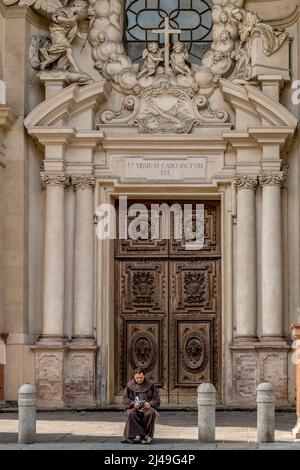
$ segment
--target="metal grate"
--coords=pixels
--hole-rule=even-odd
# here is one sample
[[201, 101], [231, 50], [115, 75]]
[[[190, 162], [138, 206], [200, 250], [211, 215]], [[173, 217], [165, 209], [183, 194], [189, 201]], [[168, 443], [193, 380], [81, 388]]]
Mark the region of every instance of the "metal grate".
[[167, 15], [170, 19], [170, 27], [174, 29], [182, 29], [181, 35], [174, 35], [172, 39], [174, 42], [179, 40], [185, 44], [194, 63], [200, 62], [204, 54], [209, 48], [212, 41], [212, 29], [213, 25], [212, 16], [212, 0], [126, 0], [125, 5], [126, 10], [125, 19], [124, 43], [128, 54], [135, 63], [141, 60], [143, 50], [149, 42], [159, 42], [162, 46], [164, 41], [163, 35], [159, 35], [152, 33], [152, 29], [161, 29], [164, 25], [164, 20]]

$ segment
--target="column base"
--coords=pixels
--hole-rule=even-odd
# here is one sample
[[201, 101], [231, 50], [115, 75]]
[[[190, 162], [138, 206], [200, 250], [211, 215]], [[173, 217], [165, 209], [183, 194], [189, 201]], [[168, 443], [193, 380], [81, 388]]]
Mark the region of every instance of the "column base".
[[35, 353], [35, 365], [36, 381], [38, 400], [37, 404], [39, 409], [62, 409], [65, 407], [64, 398], [64, 383], [63, 379], [64, 375], [65, 359], [65, 345], [54, 342], [50, 343], [50, 338], [48, 337], [46, 342], [40, 341], [36, 345], [31, 348]]
[[250, 336], [239, 336], [235, 337], [234, 344], [235, 345], [249, 343], [257, 343], [258, 341], [258, 337], [248, 335]]
[[267, 343], [278, 344], [282, 345], [285, 344], [286, 346], [287, 342], [287, 341], [285, 337], [281, 336], [264, 336], [260, 338], [260, 342], [263, 343]]
[[77, 346], [94, 346], [96, 345], [96, 341], [94, 337], [88, 336], [75, 336], [72, 338], [72, 342], [70, 343], [69, 344], [70, 347]]
[[300, 418], [299, 416], [296, 424], [294, 428], [293, 429], [293, 435], [296, 441], [300, 441]]
[[291, 348], [283, 341], [280, 343], [269, 342], [265, 343], [255, 342], [236, 343], [231, 347], [232, 359], [232, 391], [231, 402], [242, 407], [249, 406], [256, 407], [256, 389], [259, 384], [265, 382], [273, 383], [276, 399], [276, 406], [282, 407], [290, 406], [288, 388], [288, 354]]
[[96, 357], [98, 349], [94, 338], [76, 338], [75, 340], [68, 344], [68, 353], [66, 357], [65, 381], [65, 398], [66, 406], [74, 408], [92, 408], [97, 405], [96, 398]]
[[96, 395], [96, 357], [98, 348], [93, 338], [84, 338], [84, 342], [73, 342], [62, 344], [50, 342], [48, 337], [46, 342], [39, 341], [32, 349], [35, 353], [36, 384], [38, 393], [38, 408], [43, 409], [89, 408], [93, 408], [97, 406]]
[[49, 335], [41, 335], [39, 339], [38, 340], [37, 344], [44, 345], [61, 345], [66, 343], [67, 339], [67, 338], [63, 336]]

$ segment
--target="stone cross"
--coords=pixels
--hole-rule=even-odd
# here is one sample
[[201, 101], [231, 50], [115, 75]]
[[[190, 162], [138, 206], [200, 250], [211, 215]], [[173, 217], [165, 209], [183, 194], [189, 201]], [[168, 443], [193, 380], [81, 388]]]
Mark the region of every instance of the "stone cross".
[[165, 54], [165, 70], [169, 70], [170, 56], [170, 36], [173, 34], [179, 34], [183, 31], [179, 29], [170, 29], [170, 21], [169, 17], [166, 17], [164, 23], [164, 28], [162, 29], [158, 29], [152, 30], [153, 33], [158, 34], [164, 34], [165, 48], [164, 50]]

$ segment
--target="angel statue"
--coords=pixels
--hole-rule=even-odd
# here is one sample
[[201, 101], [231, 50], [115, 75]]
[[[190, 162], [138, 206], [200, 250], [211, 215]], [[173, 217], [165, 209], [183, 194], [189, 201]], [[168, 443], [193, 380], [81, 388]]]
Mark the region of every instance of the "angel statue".
[[273, 29], [270, 25], [263, 23], [256, 14], [245, 10], [241, 8], [234, 8], [231, 13], [232, 18], [237, 22], [240, 39], [240, 45], [239, 49], [235, 51], [235, 59], [237, 62], [236, 78], [250, 80], [251, 76], [251, 50], [253, 41], [255, 37], [262, 37], [264, 55], [270, 56], [280, 49], [280, 48], [289, 35], [286, 31]]
[[61, 7], [53, 13], [51, 22], [49, 28], [51, 40], [51, 44], [49, 48], [41, 48], [40, 52], [44, 59], [40, 65], [41, 70], [44, 70], [52, 64], [56, 62], [56, 68], [60, 70], [67, 70], [70, 66], [77, 72], [81, 72], [73, 56], [72, 43], [76, 36], [85, 42], [85, 37], [79, 32], [77, 14], [86, 7], [86, 2], [83, 0], [75, 0], [71, 7]]
[[[70, 6], [68, 4], [69, 0], [65, 0], [63, 5], [60, 0], [3, 0], [5, 4], [10, 5], [14, 4], [18, 2], [19, 6], [32, 6], [47, 17], [51, 17], [49, 28], [50, 38], [39, 36], [34, 37], [31, 46], [31, 62], [33, 67], [42, 71], [49, 70], [52, 72], [62, 71], [66, 72], [67, 78], [70, 82], [87, 83], [92, 79], [85, 73], [81, 71], [74, 58], [72, 44], [76, 37], [85, 42], [86, 38], [80, 31], [78, 26], [79, 16], [87, 7], [87, 2], [84, 0], [74, 0]], [[86, 14], [81, 16], [86, 18]]]
[[193, 76], [193, 73], [190, 68], [187, 64], [188, 56], [188, 52], [185, 46], [182, 42], [176, 42], [173, 47], [172, 53], [171, 56], [171, 66], [176, 75], [177, 74], [188, 75]]
[[157, 43], [151, 42], [143, 52], [142, 56], [144, 60], [144, 63], [140, 72], [137, 77], [138, 79], [144, 77], [144, 76], [149, 77], [154, 75], [160, 63], [163, 61], [162, 50]]

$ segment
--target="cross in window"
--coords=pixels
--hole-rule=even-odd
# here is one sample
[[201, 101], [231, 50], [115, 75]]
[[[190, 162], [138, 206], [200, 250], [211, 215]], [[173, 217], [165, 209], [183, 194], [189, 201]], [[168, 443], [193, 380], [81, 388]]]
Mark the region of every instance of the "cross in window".
[[164, 23], [164, 28], [162, 29], [152, 30], [153, 33], [158, 34], [164, 34], [164, 38], [165, 46], [164, 50], [165, 56], [165, 70], [168, 71], [170, 67], [169, 68], [170, 60], [170, 36], [173, 34], [181, 34], [182, 30], [178, 29], [170, 29], [170, 21], [169, 17], [166, 17]]

